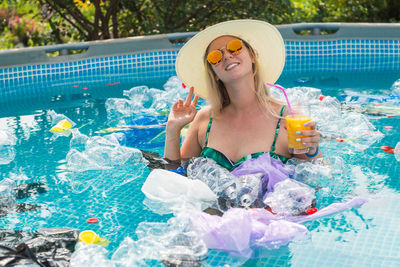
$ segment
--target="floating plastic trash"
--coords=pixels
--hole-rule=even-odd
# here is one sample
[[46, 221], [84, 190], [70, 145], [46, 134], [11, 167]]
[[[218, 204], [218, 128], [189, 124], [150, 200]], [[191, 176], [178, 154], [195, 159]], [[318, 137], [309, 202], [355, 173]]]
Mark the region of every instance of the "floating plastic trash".
[[385, 103], [400, 103], [400, 96], [396, 95], [373, 95], [359, 94], [353, 93], [355, 94], [343, 94], [338, 97], [338, 99], [342, 102], [349, 104], [363, 104], [376, 103], [380, 104]]
[[188, 211], [192, 224], [192, 228], [203, 240], [209, 249], [215, 249], [225, 251], [239, 256], [248, 257], [253, 256], [254, 252], [263, 248], [274, 249], [287, 244], [289, 242], [303, 240], [309, 232], [305, 226], [287, 221], [281, 220], [276, 216], [265, 210], [261, 209], [253, 209], [249, 210], [245, 209], [233, 208], [224, 213], [222, 217], [214, 215], [210, 215], [204, 212], [192, 211]]
[[239, 177], [236, 184], [237, 184], [237, 201], [239, 206], [246, 207], [250, 207], [262, 194], [261, 189], [262, 191], [262, 185], [261, 187], [263, 174], [247, 174], [249, 175], [244, 175]]
[[16, 154], [14, 146], [16, 145], [16, 137], [11, 133], [7, 131], [1, 130], [0, 131], [0, 165], [8, 164], [14, 160]]
[[82, 242], [78, 242], [75, 247], [75, 251], [72, 253], [70, 261], [68, 266], [74, 267], [91, 266], [96, 266], [100, 267], [101, 266], [114, 267], [116, 266], [112, 261], [108, 259], [107, 254], [108, 253], [107, 249], [102, 246], [92, 245], [88, 245]]
[[274, 187], [274, 191], [266, 195], [264, 202], [266, 204], [271, 208], [273, 212], [280, 216], [290, 216], [304, 214], [308, 210], [315, 207], [315, 202], [316, 198], [314, 189], [304, 184], [299, 182], [292, 179], [287, 179], [278, 183]]
[[89, 230], [85, 230], [80, 233], [78, 239], [80, 242], [84, 242], [86, 244], [95, 244], [103, 246], [107, 246], [110, 242], [108, 239], [104, 238], [102, 238], [93, 231]]
[[307, 215], [297, 216], [290, 216], [283, 218], [275, 215], [264, 209], [244, 209], [234, 208], [230, 209], [221, 216], [211, 215], [203, 212], [192, 210], [186, 211], [192, 223], [191, 229], [197, 233], [205, 243], [209, 249], [215, 249], [224, 251], [234, 255], [245, 257], [259, 256], [262, 249], [276, 249], [289, 243], [295, 241], [299, 241], [305, 238], [308, 232], [306, 226], [299, 224], [349, 209], [361, 206], [370, 199], [360, 197], [356, 197], [346, 202], [332, 204], [319, 210], [315, 209], [309, 209]]
[[381, 149], [385, 152], [387, 153], [394, 154], [394, 148], [389, 146], [383, 146], [379, 147]]
[[400, 142], [398, 142], [395, 147], [394, 150], [394, 154], [397, 161], [400, 161]]
[[[2, 229], [1, 234], [0, 261], [0, 266], [70, 266], [70, 261], [71, 255], [77, 242], [79, 230], [67, 228], [41, 228], [34, 232], [28, 232], [21, 230], [14, 230]], [[82, 266], [90, 266], [88, 265], [79, 265]]]
[[219, 165], [212, 159], [199, 157], [192, 160], [187, 168], [187, 174], [189, 178], [199, 180], [205, 183], [216, 195], [230, 199], [236, 199], [236, 177], [227, 170]]
[[400, 79], [396, 80], [398, 81], [395, 81], [391, 87], [391, 95], [400, 97]]
[[133, 163], [146, 163], [147, 161], [143, 159], [141, 151], [137, 149], [123, 146], [120, 145], [118, 138], [114, 134], [103, 136], [88, 137], [78, 132], [80, 131], [74, 131], [74, 136], [71, 140], [71, 148], [66, 157], [68, 169], [74, 171], [82, 172], [88, 170], [93, 170], [108, 169], [125, 164], [129, 160], [133, 161]]
[[[207, 258], [207, 254], [208, 250], [205, 244], [196, 233], [190, 230], [190, 222], [186, 215], [177, 214], [177, 216], [170, 219], [166, 222], [156, 223], [158, 222], [141, 222], [136, 230], [136, 235], [138, 239], [135, 241], [128, 236], [124, 239], [111, 258], [113, 263], [117, 266], [159, 266], [161, 261], [166, 266], [203, 266], [202, 261]], [[104, 266], [114, 266], [109, 264]]]
[[130, 99], [118, 98], [108, 98], [105, 103], [109, 125], [114, 126], [129, 125], [130, 121], [139, 115], [146, 115], [151, 116], [168, 115], [170, 109], [176, 101], [177, 98], [185, 98], [187, 94], [187, 90], [182, 90], [182, 85], [180, 80], [176, 76], [172, 76], [164, 85], [164, 90], [149, 88], [146, 86], [142, 86], [134, 87], [129, 90], [125, 90], [122, 94]]
[[11, 204], [16, 199], [15, 195], [16, 183], [12, 180], [8, 178], [3, 178], [5, 179], [0, 180], [0, 207], [3, 206], [7, 206]]
[[279, 160], [272, 158], [269, 153], [266, 153], [256, 158], [248, 159], [239, 166], [231, 173], [237, 177], [244, 175], [253, 174], [263, 174], [262, 189], [262, 193], [269, 192], [273, 191], [275, 184], [288, 178], [293, 174], [293, 170], [289, 170], [289, 166], [286, 166]]
[[56, 139], [59, 136], [64, 136], [68, 137], [71, 133], [71, 129], [77, 124], [63, 114], [57, 114], [55, 111], [51, 110], [47, 113], [50, 115], [53, 127], [50, 130], [50, 132], [54, 133]]
[[87, 223], [97, 223], [99, 220], [96, 218], [89, 218], [87, 221]]
[[184, 202], [194, 208], [197, 208], [202, 210], [208, 207], [217, 200], [217, 196], [212, 192], [208, 186], [199, 180], [193, 180], [186, 177], [170, 171], [159, 169], [154, 169], [149, 175], [142, 187], [142, 191], [149, 199], [160, 202], [167, 203], [171, 209], [175, 204], [179, 205]]
[[68, 120], [64, 119], [60, 121], [54, 126], [50, 129], [50, 132], [57, 133], [61, 133], [72, 128], [72, 125]]

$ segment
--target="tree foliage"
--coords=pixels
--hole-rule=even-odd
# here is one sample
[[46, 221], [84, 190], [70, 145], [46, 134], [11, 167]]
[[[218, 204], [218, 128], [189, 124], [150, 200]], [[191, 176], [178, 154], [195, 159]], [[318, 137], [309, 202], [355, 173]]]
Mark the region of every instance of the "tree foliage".
[[250, 18], [264, 20], [274, 24], [283, 24], [301, 22], [400, 22], [400, 1], [396, 0], [252, 0], [104, 0], [4, 0], [0, 5], [0, 48], [9, 48], [19, 46], [30, 46], [48, 44], [95, 40], [132, 36], [176, 32], [197, 31], [215, 23], [233, 19]]
[[317, 0], [297, 0], [292, 1], [293, 7], [293, 11], [291, 15], [292, 22], [400, 22], [400, 1], [396, 0], [327, 0], [323, 1]]

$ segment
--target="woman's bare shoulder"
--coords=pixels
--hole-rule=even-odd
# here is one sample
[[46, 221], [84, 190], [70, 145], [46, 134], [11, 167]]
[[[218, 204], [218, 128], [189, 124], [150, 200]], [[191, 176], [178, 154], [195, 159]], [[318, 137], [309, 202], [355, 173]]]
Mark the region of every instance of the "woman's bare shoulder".
[[208, 121], [211, 115], [211, 107], [209, 106], [204, 106], [198, 111], [194, 120], [200, 123], [204, 121]]
[[272, 110], [275, 114], [279, 116], [281, 112], [283, 107], [284, 107], [283, 113], [282, 116], [283, 116], [287, 115], [288, 111], [288, 108], [286, 104], [285, 103], [275, 102], [271, 102], [271, 106]]

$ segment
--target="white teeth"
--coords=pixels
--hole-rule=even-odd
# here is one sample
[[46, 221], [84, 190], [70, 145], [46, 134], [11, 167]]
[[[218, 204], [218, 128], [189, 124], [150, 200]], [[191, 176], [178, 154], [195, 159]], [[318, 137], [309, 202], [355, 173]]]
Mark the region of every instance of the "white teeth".
[[226, 69], [227, 71], [240, 64], [236, 63], [233, 63], [229, 65], [226, 67]]

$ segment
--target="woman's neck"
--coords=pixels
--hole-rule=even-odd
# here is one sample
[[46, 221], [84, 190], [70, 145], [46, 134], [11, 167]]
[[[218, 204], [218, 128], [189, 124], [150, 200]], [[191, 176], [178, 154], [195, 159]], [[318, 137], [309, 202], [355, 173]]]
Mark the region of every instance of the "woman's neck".
[[230, 104], [226, 108], [232, 112], [237, 114], [244, 113], [252, 113], [255, 109], [259, 110], [259, 102], [257, 98], [255, 90], [255, 85], [252, 77], [249, 79], [242, 79], [238, 80], [231, 84], [227, 84], [225, 85], [227, 89], [230, 99]]

